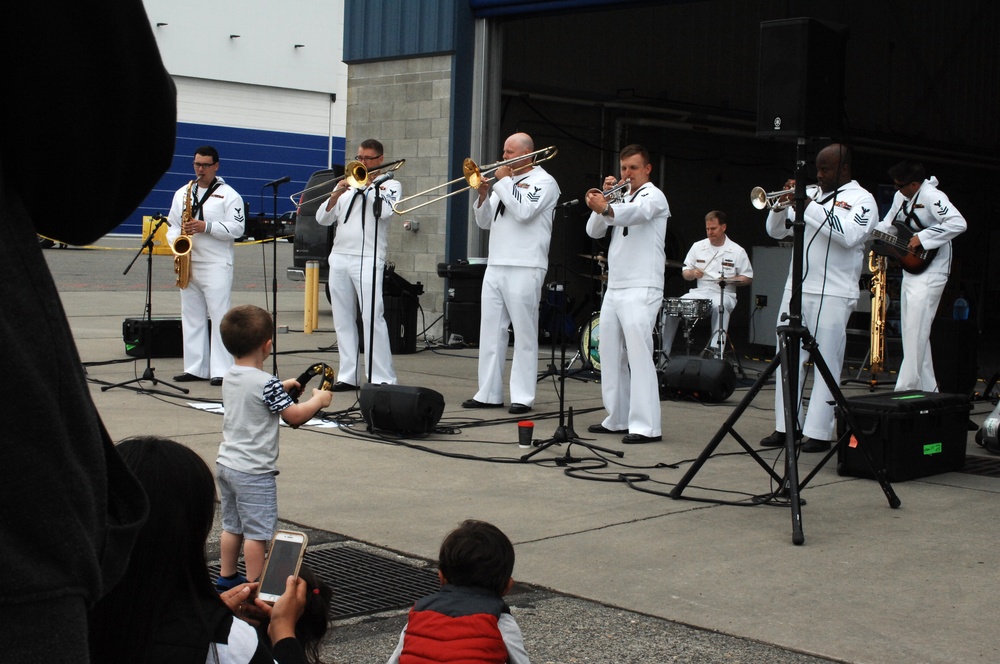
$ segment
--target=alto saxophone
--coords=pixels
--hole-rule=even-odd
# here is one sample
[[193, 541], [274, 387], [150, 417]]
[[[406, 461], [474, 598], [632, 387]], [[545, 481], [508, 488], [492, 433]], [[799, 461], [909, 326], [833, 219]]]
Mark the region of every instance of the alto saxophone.
[[187, 187], [181, 219], [182, 234], [173, 241], [171, 248], [174, 255], [174, 271], [176, 275], [176, 286], [184, 290], [189, 285], [191, 266], [191, 252], [193, 245], [191, 236], [184, 234], [184, 229], [191, 219], [191, 205], [193, 180], [191, 180]]
[[869, 254], [869, 267], [872, 273], [870, 290], [872, 294], [870, 332], [870, 352], [869, 381], [873, 390], [877, 384], [877, 376], [884, 368], [885, 334], [886, 317], [888, 301], [887, 294], [887, 258], [883, 256], [877, 256], [872, 250]]

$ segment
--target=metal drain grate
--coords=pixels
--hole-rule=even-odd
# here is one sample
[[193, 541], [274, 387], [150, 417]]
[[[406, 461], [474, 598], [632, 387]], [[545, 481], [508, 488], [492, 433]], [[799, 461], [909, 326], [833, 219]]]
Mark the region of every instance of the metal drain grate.
[[[438, 590], [440, 586], [436, 569], [418, 568], [406, 563], [386, 558], [364, 550], [348, 546], [338, 546], [319, 549], [307, 549], [303, 560], [333, 591], [331, 618], [338, 619], [360, 616], [387, 610], [407, 608], [420, 598]], [[209, 565], [210, 576], [213, 580], [217, 577], [220, 565], [216, 562]]]
[[1000, 477], [1000, 458], [980, 456], [968, 455], [965, 458], [964, 468], [959, 472], [976, 475], [991, 477]]

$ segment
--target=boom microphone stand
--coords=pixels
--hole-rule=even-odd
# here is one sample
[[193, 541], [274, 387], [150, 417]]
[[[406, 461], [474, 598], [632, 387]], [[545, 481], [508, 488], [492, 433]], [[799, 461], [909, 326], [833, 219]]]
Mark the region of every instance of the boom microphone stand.
[[[729, 432], [751, 457], [779, 484], [789, 500], [792, 518], [792, 542], [798, 546], [804, 543], [800, 492], [836, 452], [849, 434], [841, 435], [837, 442], [807, 477], [800, 484], [797, 464], [796, 443], [800, 346], [809, 352], [812, 362], [826, 383], [847, 423], [848, 429], [862, 442], [859, 446], [875, 478], [879, 483], [892, 509], [898, 508], [901, 503], [886, 479], [883, 471], [875, 465], [868, 448], [869, 436], [858, 425], [844, 396], [818, 349], [818, 345], [802, 321], [802, 278], [804, 241], [805, 181], [804, 138], [799, 137], [797, 143], [795, 186], [795, 219], [792, 223], [793, 233], [792, 291], [788, 315], [782, 318], [789, 324], [777, 327], [778, 352], [773, 361], [761, 375], [738, 406], [715, 435], [670, 494], [673, 499], [681, 499], [683, 491]], [[733, 428], [734, 424], [778, 367], [780, 367], [784, 399], [783, 406], [786, 432], [785, 449], [785, 478], [780, 477], [760, 455]]]
[[112, 385], [102, 386], [101, 390], [106, 391], [113, 388], [129, 385], [146, 380], [152, 382], [154, 386], [161, 384], [179, 391], [185, 394], [190, 393], [187, 389], [156, 378], [151, 363], [154, 333], [153, 329], [151, 309], [152, 273], [153, 238], [161, 226], [167, 222], [167, 218], [159, 214], [154, 217], [156, 223], [149, 234], [144, 240], [138, 251], [122, 274], [126, 276], [138, 258], [148, 248], [147, 260], [146, 296], [144, 314], [144, 319], [146, 326], [148, 344], [146, 344], [146, 367], [141, 377]]

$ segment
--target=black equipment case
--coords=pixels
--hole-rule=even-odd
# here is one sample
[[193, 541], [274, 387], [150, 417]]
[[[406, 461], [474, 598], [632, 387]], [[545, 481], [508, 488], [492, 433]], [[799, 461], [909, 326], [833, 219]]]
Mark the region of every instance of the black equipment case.
[[[869, 450], [875, 464], [882, 469], [888, 482], [903, 481], [962, 469], [965, 460], [968, 414], [973, 408], [967, 395], [931, 393], [914, 390], [861, 396], [848, 399], [852, 414], [870, 446]], [[837, 470], [840, 475], [871, 478], [872, 474], [855, 435], [851, 432], [850, 438], [839, 446]], [[838, 435], [842, 435], [849, 429], [842, 413], [838, 408]]]
[[153, 318], [148, 321], [144, 318], [126, 318], [123, 323], [122, 330], [123, 339], [126, 354], [132, 357], [144, 358], [148, 356], [156, 358], [183, 357], [183, 343], [181, 318]]

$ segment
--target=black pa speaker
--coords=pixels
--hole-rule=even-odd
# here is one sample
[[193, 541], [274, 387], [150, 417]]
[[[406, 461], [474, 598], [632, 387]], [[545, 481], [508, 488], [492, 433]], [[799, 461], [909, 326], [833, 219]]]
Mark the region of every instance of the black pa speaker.
[[972, 395], [978, 379], [977, 326], [975, 320], [956, 320], [938, 317], [933, 320], [930, 337], [934, 373], [941, 393]]
[[433, 432], [443, 412], [445, 405], [443, 395], [427, 388], [382, 384], [366, 384], [361, 387], [360, 400], [360, 407], [363, 418], [368, 425], [368, 430], [379, 429], [402, 434], [420, 433], [424, 434]]
[[721, 359], [685, 358], [672, 359], [660, 376], [660, 393], [662, 398], [676, 398], [680, 396], [690, 396], [704, 402], [720, 402], [725, 400], [734, 392], [736, 380], [734, 370], [729, 363]]
[[843, 110], [846, 27], [809, 18], [795, 18], [761, 22], [760, 29], [759, 83], [757, 114], [757, 136], [794, 138], [803, 137], [838, 137], [842, 132], [841, 116]]

